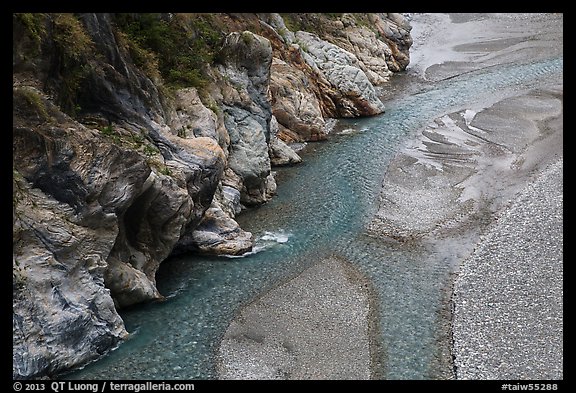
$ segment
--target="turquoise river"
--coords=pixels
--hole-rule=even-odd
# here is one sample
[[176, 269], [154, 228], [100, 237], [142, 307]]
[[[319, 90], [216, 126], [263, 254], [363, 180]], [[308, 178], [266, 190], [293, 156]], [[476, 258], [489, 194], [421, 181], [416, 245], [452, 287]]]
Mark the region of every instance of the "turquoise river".
[[304, 162], [299, 166], [277, 169], [278, 195], [269, 203], [242, 213], [238, 218], [239, 224], [257, 238], [257, 252], [240, 258], [211, 257], [191, 255], [165, 261], [157, 275], [158, 287], [168, 300], [140, 306], [120, 312], [131, 335], [128, 340], [100, 360], [65, 376], [70, 379], [215, 379], [218, 345], [228, 325], [241, 307], [280, 282], [296, 275], [311, 264], [327, 256], [338, 256], [347, 260], [372, 281], [376, 299], [381, 361], [374, 365], [379, 377], [387, 379], [435, 379], [446, 372], [438, 358], [442, 342], [442, 310], [446, 303], [445, 294], [460, 257], [457, 250], [440, 250], [430, 245], [401, 248], [368, 236], [365, 229], [377, 210], [381, 183], [388, 164], [405, 142], [436, 117], [524, 90], [548, 83], [562, 75], [563, 61], [562, 57], [529, 63], [509, 64], [486, 68], [431, 84], [408, 72], [393, 77], [392, 85], [397, 87], [394, 94], [384, 98], [386, 112], [376, 117], [340, 120], [326, 142], [309, 144], [302, 153]]

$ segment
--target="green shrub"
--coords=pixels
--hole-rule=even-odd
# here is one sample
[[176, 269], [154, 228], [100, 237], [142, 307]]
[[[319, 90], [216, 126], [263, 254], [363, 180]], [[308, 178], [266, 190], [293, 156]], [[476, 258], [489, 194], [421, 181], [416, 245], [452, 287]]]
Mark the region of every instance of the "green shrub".
[[117, 30], [114, 34], [119, 45], [127, 50], [134, 64], [142, 70], [150, 78], [154, 81], [158, 81], [160, 78], [158, 55], [150, 50], [144, 48], [136, 41], [132, 39], [124, 32]]
[[37, 13], [14, 13], [14, 18], [24, 26], [29, 36], [35, 41], [39, 43], [46, 32], [45, 26], [44, 24], [46, 16], [45, 14]]
[[159, 169], [159, 172], [167, 176], [172, 176], [172, 173], [170, 169], [165, 165]]
[[59, 91], [57, 103], [63, 111], [75, 117], [77, 109], [81, 109], [77, 105], [77, 98], [82, 81], [86, 78], [91, 69], [89, 60], [96, 55], [94, 44], [90, 37], [77, 17], [72, 14], [51, 14], [53, 25], [53, 38], [55, 49], [55, 53], [62, 77], [59, 81], [56, 87]]
[[27, 44], [25, 40], [14, 43], [21, 45], [16, 49], [20, 52], [15, 54], [35, 72], [42, 71], [38, 64], [42, 64], [46, 59], [51, 61], [48, 78], [44, 75], [39, 75], [42, 79], [46, 79], [45, 89], [55, 96], [55, 102], [62, 110], [70, 115], [75, 116], [80, 109], [77, 104], [77, 98], [82, 82], [91, 70], [90, 62], [97, 55], [93, 41], [78, 18], [74, 14], [66, 13], [21, 13], [13, 15], [13, 22], [21, 24], [26, 36], [30, 38], [34, 45]]
[[53, 39], [62, 53], [60, 54], [67, 60], [74, 60], [80, 62], [86, 59], [94, 53], [94, 44], [92, 40], [77, 17], [72, 14], [66, 13], [61, 14], [54, 14], [53, 24], [54, 23]]
[[281, 16], [287, 29], [293, 32], [295, 32], [302, 29], [301, 28], [300, 22], [297, 17], [296, 14], [286, 13], [280, 13]]
[[107, 125], [109, 126], [104, 126], [100, 128], [101, 133], [106, 136], [112, 136], [116, 134], [112, 125]]
[[115, 19], [117, 27], [132, 41], [131, 52], [135, 62], [140, 64], [150, 62], [149, 52], [154, 54], [158, 63], [158, 69], [166, 84], [174, 88], [189, 87], [201, 88], [205, 86], [208, 81], [205, 71], [205, 67], [214, 61], [216, 52], [222, 38], [222, 32], [214, 26], [210, 15], [188, 14], [177, 14], [169, 18], [153, 13], [144, 13], [142, 14], [116, 14]]
[[41, 123], [51, 120], [51, 116], [49, 115], [48, 110], [40, 94], [31, 88], [23, 87], [15, 88], [13, 92], [13, 101], [14, 107], [24, 115], [30, 118], [34, 117]]
[[143, 152], [145, 156], [150, 157], [154, 156], [160, 152], [158, 148], [152, 145], [147, 144], [143, 146]]

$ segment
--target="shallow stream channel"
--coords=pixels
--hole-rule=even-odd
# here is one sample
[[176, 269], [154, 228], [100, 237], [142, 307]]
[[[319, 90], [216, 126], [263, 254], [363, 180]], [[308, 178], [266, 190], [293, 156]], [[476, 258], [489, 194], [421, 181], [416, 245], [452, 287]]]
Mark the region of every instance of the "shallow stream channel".
[[278, 185], [277, 196], [263, 206], [245, 211], [237, 218], [242, 228], [253, 233], [256, 239], [256, 250], [242, 257], [181, 256], [164, 262], [157, 276], [158, 290], [167, 297], [166, 301], [132, 308], [121, 312], [131, 338], [102, 359], [66, 376], [71, 379], [217, 379], [219, 346], [229, 325], [242, 308], [281, 283], [286, 282], [317, 262], [331, 257], [347, 261], [369, 282], [373, 323], [372, 338], [376, 344], [372, 356], [371, 377], [381, 379], [430, 379], [453, 378], [450, 356], [449, 299], [452, 277], [469, 248], [465, 247], [444, 248], [422, 243], [406, 247], [369, 234], [367, 228], [378, 209], [382, 180], [391, 159], [413, 137], [435, 118], [475, 106], [485, 107], [498, 98], [551, 81], [562, 73], [563, 57], [558, 57], [527, 63], [511, 63], [477, 70], [432, 83], [427, 82], [408, 71], [394, 76], [391, 82], [393, 93], [384, 96], [386, 112], [376, 117], [340, 120], [326, 142], [309, 144], [301, 153], [304, 163], [293, 167], [275, 168]]

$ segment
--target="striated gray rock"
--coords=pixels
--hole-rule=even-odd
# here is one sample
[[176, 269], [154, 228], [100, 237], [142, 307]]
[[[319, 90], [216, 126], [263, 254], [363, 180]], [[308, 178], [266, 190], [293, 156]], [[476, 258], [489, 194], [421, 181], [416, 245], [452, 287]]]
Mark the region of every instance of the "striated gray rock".
[[286, 25], [284, 20], [280, 14], [276, 13], [261, 13], [256, 15], [257, 16], [261, 24], [267, 28], [266, 30], [274, 33], [277, 39], [279, 39], [283, 44], [290, 45], [294, 43], [295, 39], [294, 32], [288, 29]]
[[31, 188], [19, 172], [14, 172], [13, 234], [13, 379], [26, 379], [55, 374], [96, 359], [116, 345], [127, 336], [123, 321], [117, 313], [109, 291], [104, 284], [104, 275], [107, 268], [106, 259], [114, 241], [117, 224], [112, 213], [101, 213], [100, 227], [88, 227], [81, 225], [82, 218], [77, 216], [73, 207], [49, 197], [38, 188]]
[[197, 89], [193, 88], [178, 89], [175, 93], [174, 112], [171, 114], [169, 124], [171, 133], [183, 138], [209, 137], [217, 141], [220, 146], [226, 151], [229, 144], [229, 139], [226, 130], [220, 126], [218, 117], [216, 113], [206, 107], [199, 97]]
[[[143, 118], [160, 122], [165, 115], [163, 104], [164, 97], [159, 91], [155, 82], [132, 62], [126, 48], [119, 42], [114, 31], [111, 14], [101, 13], [79, 13], [79, 18], [101, 57], [89, 66], [81, 87], [78, 91], [78, 106], [82, 108], [83, 116], [98, 114], [111, 121], [124, 121], [142, 125]], [[53, 72], [48, 79], [54, 78]]]
[[272, 136], [269, 146], [269, 153], [272, 166], [281, 166], [292, 165], [297, 164], [302, 162], [301, 158], [293, 149], [280, 139], [276, 136]]
[[[359, 61], [359, 66], [366, 75], [372, 84], [376, 85], [380, 85], [388, 81], [392, 73], [389, 69], [386, 59], [392, 58], [392, 53], [390, 49], [384, 42], [377, 38], [375, 33], [365, 28], [352, 27], [345, 30], [348, 39], [347, 40], [350, 46], [349, 51], [355, 54]], [[347, 48], [344, 45], [342, 47]]]
[[396, 13], [388, 13], [386, 14], [368, 14], [368, 17], [373, 24], [380, 36], [385, 41], [391, 52], [391, 56], [387, 56], [386, 60], [389, 70], [396, 72], [404, 70], [408, 65], [410, 61], [410, 54], [409, 50], [413, 43], [410, 33], [412, 28], [409, 22], [402, 14]]
[[299, 30], [295, 35], [297, 41], [305, 53], [304, 58], [308, 64], [317, 68], [323, 74], [333, 87], [341, 93], [342, 97], [339, 103], [339, 114], [344, 117], [352, 117], [378, 114], [384, 111], [384, 106], [378, 97], [373, 85], [361, 68], [358, 60], [355, 55], [335, 45], [321, 39], [317, 35]]
[[278, 136], [279, 126], [277, 121], [274, 115], [271, 120], [271, 131], [272, 135], [269, 144], [269, 154], [272, 166], [292, 165], [300, 163], [302, 160], [300, 156], [289, 146], [285, 143]]
[[287, 17], [295, 25], [304, 30], [307, 25], [315, 34], [303, 31], [295, 33], [288, 30], [280, 14], [258, 14], [259, 22], [263, 26], [262, 33], [271, 41], [274, 57], [272, 65], [270, 89], [274, 114], [280, 125], [280, 138], [286, 142], [315, 141], [326, 137], [325, 120], [329, 118], [371, 115], [383, 112], [383, 106], [378, 98], [372, 85], [383, 85], [392, 73], [405, 69], [409, 61], [409, 49], [411, 45], [410, 26], [401, 14], [341, 14], [337, 16], [324, 14], [291, 14]]
[[[379, 37], [375, 31], [364, 25], [358, 24], [355, 14], [344, 14], [340, 20], [332, 23], [337, 24], [331, 31], [330, 35], [323, 38], [355, 55], [358, 60], [358, 66], [366, 75], [372, 84], [377, 85], [387, 82], [392, 74], [388, 67], [388, 63], [393, 57], [392, 51], [387, 43]], [[367, 14], [367, 18], [373, 25], [378, 16], [373, 14]]]
[[212, 207], [207, 210], [204, 215], [202, 220], [193, 232], [194, 244], [199, 252], [216, 255], [240, 255], [252, 250], [253, 244], [253, 238], [252, 233], [242, 230], [235, 220], [225, 213], [216, 202]]
[[270, 121], [272, 113], [268, 97], [268, 88], [270, 76], [270, 67], [272, 60], [272, 49], [268, 40], [248, 31], [233, 33], [227, 36], [220, 56], [225, 59], [224, 64], [218, 70], [228, 83], [220, 87], [220, 98], [222, 102], [224, 114], [224, 123], [230, 137], [230, 151], [228, 159], [228, 167], [242, 179], [241, 198], [242, 202], [248, 205], [260, 204], [270, 199], [275, 191], [275, 182], [270, 173], [271, 168], [268, 153], [268, 142], [270, 138]]
[[155, 286], [155, 274], [160, 264], [171, 252], [175, 244], [192, 215], [192, 209], [194, 205], [186, 189], [180, 187], [168, 176], [151, 172], [143, 186], [138, 196], [120, 219], [122, 223], [112, 251], [108, 259], [109, 267], [106, 272], [106, 285], [113, 290], [114, 296], [119, 306], [125, 306], [152, 299], [161, 299], [162, 295], [157, 290]]
[[[160, 262], [169, 255], [186, 228], [197, 225], [210, 203], [224, 169], [225, 157], [217, 143], [210, 138], [200, 138], [190, 141], [172, 136], [181, 141], [172, 144], [168, 138], [164, 147], [170, 155], [166, 161], [147, 139], [123, 127], [109, 126], [105, 132], [87, 128], [62, 113], [45, 98], [42, 93], [30, 87], [14, 88], [13, 168], [36, 191], [33, 205], [47, 206], [42, 209], [27, 209], [24, 221], [38, 239], [18, 234], [13, 237], [26, 239], [14, 246], [15, 263], [19, 285], [14, 287], [14, 322], [15, 330], [13, 366], [14, 378], [29, 378], [61, 372], [81, 365], [100, 356], [119, 342], [125, 334], [122, 322], [114, 310], [114, 303], [121, 307], [141, 302], [162, 298], [155, 285], [155, 274]], [[39, 223], [44, 221], [45, 210], [50, 211], [50, 223], [44, 229]], [[45, 264], [48, 259], [54, 259], [54, 263]]]

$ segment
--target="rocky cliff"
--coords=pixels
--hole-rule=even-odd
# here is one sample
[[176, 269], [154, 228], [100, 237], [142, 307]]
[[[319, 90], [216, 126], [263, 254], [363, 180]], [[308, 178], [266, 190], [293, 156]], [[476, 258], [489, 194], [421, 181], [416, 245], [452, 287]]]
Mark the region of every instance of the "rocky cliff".
[[13, 14], [13, 377], [20, 379], [54, 375], [92, 361], [122, 341], [127, 335], [117, 309], [141, 302], [163, 299], [155, 284], [155, 274], [161, 262], [174, 253], [195, 252], [238, 255], [252, 249], [253, 235], [241, 229], [234, 219], [242, 209], [267, 202], [274, 195], [276, 187], [272, 166], [297, 164], [302, 160], [289, 145], [293, 142], [318, 141], [327, 138], [329, 118], [375, 115], [385, 110], [374, 86], [384, 85], [392, 73], [406, 68], [411, 41], [409, 25], [400, 14]]

